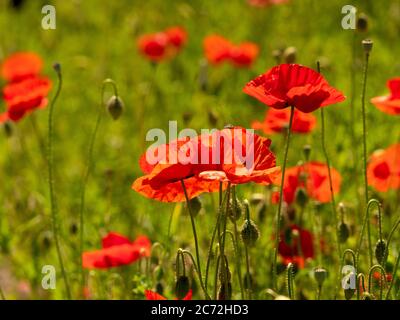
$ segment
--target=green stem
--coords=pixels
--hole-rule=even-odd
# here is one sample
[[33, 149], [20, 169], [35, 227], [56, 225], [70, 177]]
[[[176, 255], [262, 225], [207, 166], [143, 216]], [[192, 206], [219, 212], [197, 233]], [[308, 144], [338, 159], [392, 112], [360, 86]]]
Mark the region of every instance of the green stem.
[[367, 165], [367, 137], [366, 139], [367, 134], [366, 121], [365, 102], [366, 90], [367, 80], [367, 76], [369, 57], [369, 53], [365, 53], [365, 63], [363, 77], [363, 84], [361, 100], [362, 107], [363, 139], [363, 149], [364, 179], [364, 187], [365, 199], [365, 203], [368, 203], [369, 198], [368, 191]]
[[246, 277], [247, 285], [246, 285], [248, 293], [248, 299], [251, 300], [252, 296], [251, 280], [250, 269], [250, 264], [248, 250], [247, 246], [245, 246], [245, 250], [246, 264]]
[[203, 282], [201, 268], [199, 250], [197, 234], [196, 229], [193, 212], [192, 211], [189, 198], [187, 192], [184, 181], [182, 179], [181, 182], [187, 204], [188, 209], [191, 220], [192, 229], [195, 243], [196, 258], [197, 264], [197, 270], [201, 286], [207, 299], [210, 299]]
[[235, 219], [233, 219], [234, 229], [234, 234], [235, 236], [234, 240], [235, 248], [235, 256], [238, 279], [240, 287], [242, 300], [244, 300], [244, 293], [242, 277], [241, 270], [240, 258], [239, 245], [239, 237], [238, 232], [237, 223]]
[[293, 264], [291, 263], [290, 262], [287, 266], [287, 286], [288, 294], [289, 298], [293, 300], [294, 299], [294, 295], [293, 272]]
[[390, 296], [391, 291], [393, 287], [393, 286], [397, 279], [397, 271], [399, 266], [400, 258], [400, 253], [399, 253], [394, 267], [392, 275], [393, 275], [391, 283], [386, 295], [385, 299], [388, 300]]
[[56, 247], [58, 258], [62, 273], [62, 276], [64, 280], [67, 299], [71, 299], [71, 293], [70, 288], [65, 269], [60, 246], [59, 233], [57, 200], [54, 188], [54, 162], [53, 147], [54, 125], [54, 121], [53, 116], [55, 103], [61, 91], [62, 85], [62, 79], [61, 68], [57, 63], [54, 67], [58, 77], [58, 86], [55, 95], [52, 100], [49, 108], [48, 121], [48, 146], [47, 150], [48, 166], [48, 170], [49, 188], [51, 208], [52, 224], [53, 235]]
[[118, 91], [116, 85], [114, 81], [110, 79], [107, 79], [103, 81], [101, 92], [100, 106], [97, 117], [90, 141], [89, 146], [87, 157], [87, 163], [85, 173], [83, 177], [81, 189], [80, 200], [79, 218], [80, 224], [79, 250], [80, 254], [81, 272], [81, 287], [83, 288], [85, 284], [85, 275], [82, 263], [82, 257], [84, 249], [84, 214], [85, 204], [86, 188], [91, 171], [93, 162], [93, 152], [98, 130], [100, 126], [101, 121], [104, 110], [103, 105], [103, 99], [106, 85], [110, 83], [113, 87], [115, 96], [118, 97]]
[[386, 273], [384, 269], [381, 265], [375, 265], [370, 268], [368, 280], [368, 289], [371, 294], [372, 290], [372, 276], [375, 269], [380, 269], [380, 277], [382, 281], [382, 274], [383, 276], [383, 280], [384, 280], [380, 285], [380, 300], [382, 300], [383, 292], [383, 287], [385, 282], [385, 284], [387, 283], [386, 278]]
[[[283, 162], [282, 168], [282, 172], [280, 190], [278, 209], [276, 216], [275, 244], [273, 264], [273, 286], [276, 291], [278, 286], [277, 281], [278, 274], [277, 265], [278, 248], [280, 240], [280, 227], [281, 213], [283, 198], [283, 190], [285, 175], [286, 166], [291, 135], [294, 113], [294, 108], [292, 105], [290, 115], [289, 126], [287, 132], [286, 144]], [[246, 251], [247, 253], [247, 248]]]

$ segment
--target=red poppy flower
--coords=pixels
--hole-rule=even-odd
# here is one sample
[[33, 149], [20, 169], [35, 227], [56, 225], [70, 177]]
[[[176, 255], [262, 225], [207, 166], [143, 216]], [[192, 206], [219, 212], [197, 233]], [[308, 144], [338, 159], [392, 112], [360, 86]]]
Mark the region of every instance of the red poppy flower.
[[3, 78], [9, 82], [14, 82], [22, 80], [30, 77], [39, 75], [41, 71], [43, 64], [42, 60], [37, 54], [30, 52], [18, 52], [8, 57], [3, 63], [1, 67], [1, 74]]
[[18, 121], [26, 114], [38, 108], [43, 108], [48, 104], [47, 96], [51, 88], [51, 82], [49, 79], [42, 77], [31, 77], [33, 78], [28, 78], [19, 82], [14, 82], [5, 86], [3, 90], [3, 97], [6, 103], [7, 109], [2, 118], [3, 121], [7, 120]]
[[[286, 169], [283, 191], [283, 197], [285, 202], [289, 204], [294, 203], [296, 192], [298, 188], [305, 188], [306, 191], [309, 197], [322, 203], [330, 202], [331, 198], [328, 169], [326, 165], [322, 163], [314, 161], [315, 162], [309, 162], [302, 165], [293, 167]], [[340, 191], [341, 179], [341, 175], [333, 168], [331, 168], [332, 184], [334, 195]]]
[[378, 191], [385, 192], [391, 189], [396, 189], [400, 188], [400, 144], [395, 144], [384, 150], [379, 150], [374, 152], [371, 157], [368, 165], [367, 172], [368, 181], [369, 185], [373, 187]]
[[[382, 276], [380, 272], [379, 271], [375, 271], [373, 274], [373, 278], [378, 281], [379, 285], [381, 284]], [[386, 273], [386, 282], [390, 283], [393, 279], [393, 277], [391, 273]]]
[[[166, 300], [168, 299], [159, 294], [153, 291], [149, 290], [145, 290], [145, 294], [146, 300]], [[192, 290], [189, 290], [189, 291], [185, 297], [181, 300], [192, 300]], [[176, 300], [178, 299], [173, 299]]]
[[325, 106], [343, 101], [345, 98], [341, 92], [330, 86], [321, 74], [307, 67], [296, 64], [282, 64], [275, 67], [251, 81], [244, 87], [243, 91], [247, 94], [257, 99], [268, 106], [277, 109], [283, 109], [292, 106], [303, 112], [308, 113]]
[[300, 268], [304, 268], [304, 259], [314, 258], [313, 236], [311, 232], [296, 225], [292, 225], [289, 227], [291, 234], [289, 240], [285, 237], [283, 233], [281, 234], [278, 249], [279, 254], [283, 259], [285, 264], [288, 264], [290, 262], [297, 264]]
[[102, 249], [83, 253], [82, 258], [83, 267], [89, 269], [104, 269], [131, 264], [143, 257], [150, 257], [151, 244], [150, 240], [144, 236], [139, 236], [133, 243], [127, 238], [115, 232], [112, 232], [102, 239]]
[[144, 56], [150, 60], [155, 62], [159, 62], [171, 58], [176, 55], [186, 42], [187, 40], [187, 35], [184, 29], [177, 27], [173, 27], [164, 31], [152, 34], [148, 34], [141, 36], [138, 40], [138, 46], [139, 50]]
[[249, 5], [257, 7], [263, 7], [273, 5], [283, 4], [289, 2], [289, 0], [249, 0], [247, 1]]
[[400, 77], [391, 79], [386, 83], [390, 91], [390, 94], [386, 96], [381, 96], [375, 97], [371, 99], [371, 103], [375, 105], [378, 109], [388, 114], [395, 115], [400, 114]]
[[279, 168], [275, 167], [275, 157], [269, 149], [271, 140], [249, 134], [242, 128], [219, 130], [209, 135], [204, 135], [190, 139], [179, 148], [179, 160], [172, 163], [159, 163], [152, 167], [142, 165], [145, 170], [152, 170], [149, 174], [136, 180], [131, 188], [147, 197], [167, 202], [177, 202], [186, 200], [182, 184], [183, 180], [187, 191], [189, 199], [193, 198], [204, 192], [214, 192], [219, 190], [220, 181], [229, 181], [234, 184], [250, 182], [250, 181], [266, 185], [275, 181], [279, 174]]
[[248, 67], [254, 62], [257, 57], [259, 52], [259, 48], [256, 44], [249, 42], [245, 42], [236, 46], [226, 39], [218, 35], [209, 35], [204, 40], [204, 49], [205, 55], [209, 63], [214, 64], [219, 64], [226, 61], [230, 62], [236, 66], [241, 67]]
[[183, 28], [179, 27], [172, 27], [165, 30], [165, 33], [167, 37], [170, 44], [179, 49], [183, 47], [186, 44], [187, 40], [187, 34], [185, 30]]
[[[258, 130], [262, 130], [266, 134], [271, 134], [283, 132], [289, 125], [290, 117], [290, 109], [280, 109], [268, 108], [265, 118], [263, 122], [255, 121], [251, 125], [253, 129]], [[302, 112], [295, 109], [294, 114], [292, 128], [292, 132], [297, 133], [308, 133], [312, 131], [315, 127], [317, 121], [315, 116], [311, 114]]]

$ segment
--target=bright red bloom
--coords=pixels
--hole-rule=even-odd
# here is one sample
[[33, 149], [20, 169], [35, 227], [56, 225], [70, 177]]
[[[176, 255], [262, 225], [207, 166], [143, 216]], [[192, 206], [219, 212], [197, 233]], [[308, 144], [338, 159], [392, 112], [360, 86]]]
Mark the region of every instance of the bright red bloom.
[[43, 108], [48, 104], [47, 96], [51, 88], [51, 82], [49, 79], [42, 77], [32, 77], [21, 81], [11, 83], [5, 86], [3, 90], [3, 97], [6, 103], [7, 110], [1, 117], [3, 121], [9, 120], [16, 121], [20, 120], [24, 115], [38, 108]]
[[143, 257], [150, 257], [151, 244], [150, 240], [144, 236], [137, 237], [136, 240], [132, 242], [127, 238], [115, 232], [110, 232], [107, 236], [102, 239], [102, 249], [83, 253], [82, 260], [83, 267], [89, 269], [104, 269], [131, 264]]
[[243, 90], [245, 93], [257, 99], [268, 106], [277, 109], [283, 109], [292, 106], [303, 112], [308, 113], [325, 106], [343, 101], [345, 98], [341, 92], [330, 86], [321, 74], [307, 67], [296, 64], [281, 64], [273, 68], [246, 84]]
[[204, 49], [205, 55], [209, 63], [214, 64], [219, 64], [226, 61], [230, 62], [234, 65], [240, 67], [248, 67], [254, 62], [257, 57], [259, 52], [259, 48], [256, 44], [249, 42], [245, 42], [238, 45], [234, 45], [228, 40], [218, 35], [209, 35], [204, 40]]
[[379, 150], [374, 152], [371, 157], [368, 166], [367, 170], [368, 184], [373, 187], [378, 191], [385, 192], [391, 189], [400, 189], [400, 144], [395, 144], [384, 150]]
[[[379, 285], [380, 285], [383, 275], [378, 271], [375, 271], [373, 274], [373, 278], [378, 281]], [[386, 273], [386, 282], [390, 283], [393, 279], [393, 275], [390, 273]]]
[[281, 234], [278, 249], [279, 254], [282, 258], [285, 264], [291, 262], [295, 264], [300, 268], [304, 268], [304, 260], [310, 258], [314, 258], [314, 254], [313, 237], [311, 232], [296, 225], [292, 225], [289, 227], [291, 234], [288, 240], [283, 233]]
[[[306, 191], [309, 197], [322, 203], [325, 203], [331, 201], [331, 195], [330, 190], [328, 169], [326, 165], [322, 163], [314, 161], [315, 162], [310, 162], [297, 166], [286, 169], [283, 191], [283, 197], [285, 202], [289, 204], [293, 203], [295, 200], [296, 191], [300, 188], [305, 188]], [[341, 180], [341, 176], [335, 169], [331, 167], [332, 184], [334, 195], [340, 191]]]
[[273, 5], [283, 4], [289, 2], [289, 0], [249, 0], [247, 1], [249, 5], [257, 7], [263, 7]]
[[[159, 294], [153, 291], [149, 290], [145, 290], [145, 294], [146, 300], [166, 300], [168, 299]], [[192, 290], [189, 290], [187, 294], [182, 300], [192, 300]], [[175, 299], [173, 300], [177, 300], [179, 299]]]
[[184, 45], [187, 40], [187, 33], [183, 28], [179, 27], [173, 27], [164, 31], [152, 34], [146, 34], [142, 36], [138, 39], [138, 46], [139, 50], [145, 57], [154, 62], [158, 62], [169, 59], [176, 55]]
[[[263, 122], [255, 121], [251, 125], [253, 129], [258, 130], [262, 130], [266, 134], [270, 134], [279, 133], [285, 131], [289, 125], [290, 117], [290, 109], [280, 109], [268, 108], [265, 118]], [[315, 116], [311, 114], [302, 112], [295, 109], [294, 114], [292, 128], [292, 132], [297, 133], [308, 133], [312, 131], [315, 127], [317, 121]]]
[[3, 63], [1, 67], [1, 74], [3, 78], [9, 82], [14, 82], [22, 80], [31, 77], [39, 75], [43, 66], [43, 63], [41, 59], [37, 54], [30, 52], [18, 52], [8, 57]]
[[[136, 180], [131, 188], [147, 197], [167, 202], [174, 202], [185, 201], [184, 190], [182, 186], [182, 180], [187, 190], [189, 199], [195, 197], [204, 192], [214, 192], [219, 190], [220, 181], [235, 184], [253, 182], [266, 185], [277, 181], [280, 169], [275, 166], [275, 156], [269, 149], [271, 140], [252, 134], [241, 128], [217, 130], [211, 134], [193, 138], [181, 145], [175, 144], [172, 150], [177, 151], [174, 162], [170, 155], [167, 162], [162, 156], [159, 163], [152, 167], [142, 157], [140, 163], [145, 172], [151, 170], [149, 174]], [[162, 147], [151, 151], [158, 155]], [[163, 149], [171, 150], [171, 146]]]
[[378, 109], [388, 114], [395, 115], [400, 115], [400, 77], [391, 79], [387, 82], [387, 86], [390, 90], [390, 94], [385, 96], [381, 96], [375, 97], [371, 99], [371, 103], [375, 105]]

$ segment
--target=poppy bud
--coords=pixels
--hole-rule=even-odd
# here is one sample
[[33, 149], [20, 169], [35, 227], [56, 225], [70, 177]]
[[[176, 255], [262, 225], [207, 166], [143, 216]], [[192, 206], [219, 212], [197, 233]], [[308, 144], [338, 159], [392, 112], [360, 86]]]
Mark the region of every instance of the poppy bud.
[[366, 14], [362, 13], [358, 16], [356, 24], [356, 26], [357, 31], [363, 32], [367, 32], [368, 30], [368, 16]]
[[74, 221], [72, 224], [71, 222], [70, 228], [70, 232], [72, 235], [76, 235], [78, 231], [78, 226]]
[[297, 49], [294, 47], [287, 47], [283, 53], [283, 56], [285, 63], [290, 63], [288, 64], [295, 63], [296, 61]]
[[59, 63], [54, 63], [53, 65], [53, 69], [58, 73], [62, 72], [61, 71], [61, 64]]
[[346, 242], [349, 236], [350, 231], [349, 228], [345, 222], [342, 222], [339, 227], [339, 241], [342, 243]]
[[272, 53], [273, 58], [276, 60], [277, 64], [280, 64], [281, 62], [282, 54], [282, 50], [280, 49], [275, 49], [277, 50], [273, 50]]
[[163, 278], [164, 274], [164, 269], [159, 265], [157, 265], [154, 270], [154, 274], [157, 281], [159, 281]]
[[26, 1], [22, 0], [10, 0], [9, 3], [12, 8], [16, 9], [20, 9], [24, 3]]
[[366, 39], [362, 41], [362, 43], [364, 50], [365, 53], [368, 54], [370, 53], [373, 47], [373, 41], [369, 39]]
[[255, 223], [251, 220], [246, 220], [243, 225], [241, 229], [241, 236], [243, 241], [245, 245], [249, 247], [253, 247], [258, 239], [260, 235], [260, 233]]
[[5, 134], [7, 137], [11, 137], [13, 133], [13, 129], [11, 123], [8, 121], [7, 120], [4, 124], [4, 128]]
[[121, 97], [113, 95], [108, 101], [107, 104], [107, 109], [110, 114], [114, 120], [116, 120], [120, 117], [122, 113], [124, 108], [124, 102], [119, 98]]
[[354, 289], [348, 288], [350, 289], [344, 289], [344, 293], [346, 300], [351, 300], [354, 295], [354, 294], [356, 290]]
[[231, 300], [232, 296], [232, 286], [230, 282], [226, 283], [222, 283], [219, 289], [218, 294], [218, 300]]
[[194, 216], [197, 216], [200, 211], [202, 208], [202, 204], [199, 198], [197, 197], [193, 198], [189, 201], [189, 203], [191, 211]]
[[375, 256], [378, 262], [378, 263], [382, 265], [384, 261], [385, 261], [387, 256], [386, 247], [386, 241], [382, 239], [381, 239], [377, 241], [375, 248]]
[[45, 231], [47, 232], [42, 233], [41, 238], [41, 242], [44, 249], [48, 249], [51, 246], [52, 242], [52, 236], [50, 232], [49, 231]]
[[183, 299], [187, 294], [190, 288], [189, 279], [187, 276], [179, 276], [176, 282], [175, 290], [175, 294], [178, 300], [179, 299]]
[[303, 146], [303, 150], [304, 156], [306, 161], [308, 162], [310, 158], [311, 149], [311, 145], [308, 144]]
[[[219, 267], [219, 272], [218, 276], [221, 283], [230, 282], [231, 280], [231, 274], [228, 263], [223, 263], [221, 260], [220, 269]], [[226, 258], [225, 256], [225, 260], [226, 262]]]
[[230, 203], [228, 209], [228, 215], [232, 221], [236, 221], [241, 217], [242, 213], [243, 207], [240, 201], [236, 198], [237, 199], [230, 199]]
[[300, 187], [301, 188], [297, 188], [295, 196], [296, 198], [296, 203], [297, 203], [301, 206], [299, 207], [303, 207], [307, 204], [308, 200], [308, 197], [306, 192], [305, 189]]
[[328, 274], [326, 269], [322, 268], [316, 268], [314, 271], [314, 277], [319, 286], [322, 286], [324, 282], [327, 277]]
[[296, 211], [294, 207], [290, 206], [289, 206], [286, 211], [288, 219], [291, 221], [294, 221], [296, 217]]

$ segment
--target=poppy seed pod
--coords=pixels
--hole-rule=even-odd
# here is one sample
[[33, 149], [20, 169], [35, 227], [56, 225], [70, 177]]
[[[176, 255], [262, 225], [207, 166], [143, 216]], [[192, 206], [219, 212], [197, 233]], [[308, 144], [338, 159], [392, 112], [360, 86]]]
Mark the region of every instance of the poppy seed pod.
[[305, 189], [300, 187], [296, 191], [296, 196], [295, 194], [296, 199], [296, 203], [300, 205], [301, 207], [305, 207], [308, 201], [308, 196]]
[[319, 286], [322, 286], [324, 282], [327, 277], [327, 270], [323, 268], [316, 268], [314, 271], [314, 277]]
[[177, 299], [181, 300], [182, 299], [186, 296], [190, 289], [190, 287], [189, 278], [186, 276], [179, 276], [176, 282], [175, 290], [175, 294], [177, 298]]
[[296, 62], [297, 50], [295, 47], [289, 47], [285, 49], [283, 53], [283, 56], [285, 63], [291, 64]]
[[368, 30], [368, 16], [366, 14], [362, 13], [358, 16], [356, 24], [356, 30], [360, 32], [367, 32]]
[[349, 236], [350, 232], [349, 228], [345, 222], [342, 222], [339, 227], [339, 241], [342, 243], [346, 242]]
[[241, 236], [243, 241], [245, 245], [249, 247], [253, 247], [257, 241], [260, 235], [258, 228], [255, 223], [251, 220], [246, 220], [243, 225], [241, 231]]
[[230, 203], [228, 209], [228, 215], [232, 221], [236, 221], [241, 217], [242, 213], [243, 207], [240, 201], [236, 198], [237, 199], [230, 199]]
[[370, 53], [373, 47], [373, 41], [369, 39], [366, 39], [362, 41], [363, 48], [365, 53], [368, 54]]
[[120, 117], [122, 113], [124, 108], [124, 102], [119, 98], [121, 97], [113, 95], [108, 101], [107, 104], [107, 109], [110, 114], [114, 120], [116, 120]]
[[384, 261], [385, 261], [388, 253], [386, 250], [386, 241], [382, 239], [381, 239], [377, 241], [375, 248], [375, 256], [378, 262], [378, 263], [382, 265]]
[[202, 204], [199, 198], [197, 197], [193, 197], [195, 198], [190, 199], [189, 203], [192, 214], [196, 217], [202, 208]]

